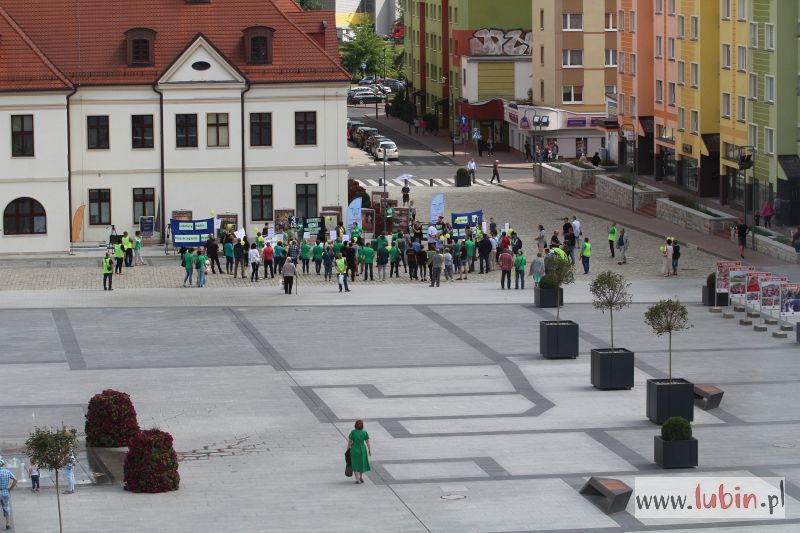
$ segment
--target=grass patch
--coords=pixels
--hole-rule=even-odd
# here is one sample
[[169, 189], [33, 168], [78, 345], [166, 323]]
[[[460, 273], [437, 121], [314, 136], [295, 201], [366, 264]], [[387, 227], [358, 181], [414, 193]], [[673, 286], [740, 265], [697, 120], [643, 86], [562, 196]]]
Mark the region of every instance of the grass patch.
[[635, 183], [635, 189], [637, 190], [646, 191], [648, 188], [638, 182], [635, 182], [632, 178], [625, 176], [616, 175], [612, 175], [611, 178], [619, 182], [632, 187]]
[[598, 168], [588, 163], [584, 163], [580, 161], [576, 161], [572, 163], [573, 165], [583, 169], [591, 170], [595, 170]]
[[785, 245], [792, 246], [792, 239], [784, 235], [778, 235], [773, 239], [780, 243]]
[[707, 209], [701, 204], [695, 200], [684, 196], [676, 195], [669, 195], [669, 200], [675, 203], [702, 213], [715, 218], [719, 218], [721, 216]]

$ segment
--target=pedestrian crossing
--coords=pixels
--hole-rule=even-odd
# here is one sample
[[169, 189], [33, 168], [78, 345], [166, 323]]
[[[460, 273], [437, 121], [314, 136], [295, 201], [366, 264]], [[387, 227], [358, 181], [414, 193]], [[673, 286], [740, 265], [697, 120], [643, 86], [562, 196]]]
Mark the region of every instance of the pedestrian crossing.
[[[431, 187], [431, 181], [434, 187], [455, 187], [455, 178], [421, 178], [415, 177], [407, 179], [409, 187]], [[362, 178], [356, 180], [361, 187], [377, 187], [382, 186], [382, 178]], [[406, 178], [387, 178], [387, 187], [401, 187], [404, 185]], [[489, 181], [481, 178], [477, 178], [473, 186], [480, 186], [484, 187], [493, 186]]]
[[[439, 157], [425, 157], [421, 158], [402, 158], [399, 160], [386, 161], [386, 166], [408, 166], [421, 167], [428, 166], [451, 167], [454, 165], [452, 161]], [[383, 166], [383, 161], [369, 162], [367, 166]]]

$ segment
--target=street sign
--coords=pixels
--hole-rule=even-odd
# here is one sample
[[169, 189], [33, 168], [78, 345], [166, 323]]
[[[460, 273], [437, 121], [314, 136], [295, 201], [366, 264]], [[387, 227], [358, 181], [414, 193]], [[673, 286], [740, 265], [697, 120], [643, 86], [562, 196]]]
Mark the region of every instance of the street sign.
[[463, 133], [467, 133], [469, 128], [470, 127], [466, 124], [463, 124], [463, 122], [460, 126], [460, 131]]
[[367, 64], [365, 63], [361, 63], [360, 67], [362, 71], [365, 71], [367, 67]]
[[460, 117], [460, 124], [463, 126], [468, 126], [469, 120], [469, 119], [467, 116], [463, 115], [461, 116]]
[[473, 128], [472, 133], [472, 139], [474, 140], [478, 140], [481, 138], [481, 134], [478, 128]]

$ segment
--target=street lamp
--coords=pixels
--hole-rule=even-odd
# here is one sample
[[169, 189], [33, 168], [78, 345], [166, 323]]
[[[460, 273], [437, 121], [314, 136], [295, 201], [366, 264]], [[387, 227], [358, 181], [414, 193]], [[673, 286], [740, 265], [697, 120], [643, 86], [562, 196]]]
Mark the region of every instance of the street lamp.
[[626, 160], [627, 158], [628, 132], [630, 136], [633, 147], [632, 154], [633, 152], [633, 164], [631, 169], [633, 172], [633, 177], [631, 185], [631, 211], [635, 213], [635, 189], [638, 182], [637, 134], [633, 123], [625, 123], [620, 127], [620, 131], [623, 133], [626, 143]]
[[[532, 123], [534, 134], [534, 146], [539, 145], [537, 139], [541, 137], [541, 148], [544, 149], [544, 144], [542, 136], [542, 129], [545, 127], [549, 127], [549, 115], [539, 115], [536, 109], [533, 110], [534, 113]], [[542, 172], [543, 158], [541, 153], [535, 155], [538, 161], [539, 175], [539, 183], [541, 183], [543, 179]]]
[[[752, 168], [752, 181], [755, 188], [754, 194], [757, 192], [757, 181], [755, 177], [755, 161], [756, 147], [752, 146], [741, 146], [737, 148], [738, 156], [738, 167], [739, 171], [743, 172], [743, 178], [744, 182], [743, 187], [744, 194], [743, 205], [743, 210], [744, 224], [747, 225], [748, 197], [747, 190], [746, 171]], [[751, 227], [752, 235], [752, 249], [756, 250], [755, 230]], [[755, 213], [757, 203], [753, 208], [753, 212]]]

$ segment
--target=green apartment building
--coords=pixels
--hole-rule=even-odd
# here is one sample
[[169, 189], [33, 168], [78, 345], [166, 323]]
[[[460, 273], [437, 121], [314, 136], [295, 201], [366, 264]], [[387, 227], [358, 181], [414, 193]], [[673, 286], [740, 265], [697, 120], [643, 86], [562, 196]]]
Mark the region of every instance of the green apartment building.
[[400, 0], [405, 14], [405, 70], [410, 83], [418, 114], [433, 112], [439, 116], [439, 128], [448, 130], [456, 101], [462, 97], [464, 80], [461, 71], [461, 56], [469, 55], [476, 35], [485, 43], [486, 51], [491, 54], [493, 48], [498, 48], [501, 56], [503, 49], [511, 51], [527, 48], [521, 40], [529, 32], [532, 4], [530, 0], [502, 0], [501, 4], [487, 0]]

